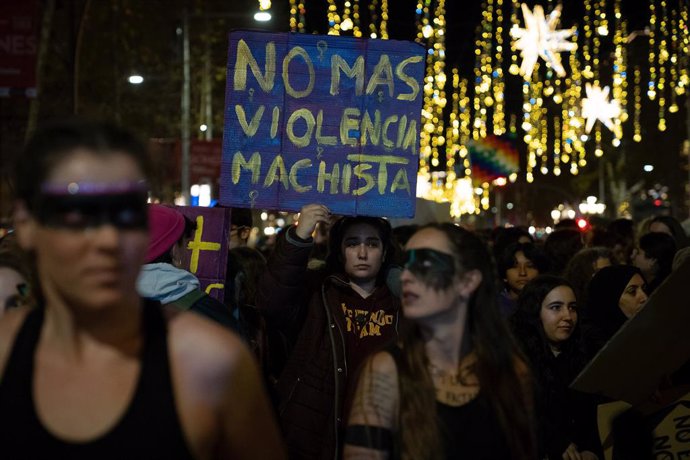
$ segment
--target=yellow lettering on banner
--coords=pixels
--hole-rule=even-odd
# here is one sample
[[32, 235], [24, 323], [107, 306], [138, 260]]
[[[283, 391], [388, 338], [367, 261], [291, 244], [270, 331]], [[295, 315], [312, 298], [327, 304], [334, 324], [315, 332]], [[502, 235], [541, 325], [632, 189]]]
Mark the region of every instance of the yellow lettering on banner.
[[[388, 155], [379, 156], [369, 155], [353, 154], [347, 156], [347, 160], [356, 163], [361, 163], [354, 167], [355, 175], [361, 178], [365, 179], [366, 185], [354, 191], [352, 195], [362, 195], [373, 188], [373, 177], [369, 174], [363, 173], [372, 167], [368, 163], [379, 163], [378, 180], [378, 190], [380, 194], [384, 194], [387, 183], [387, 165], [392, 164], [398, 164], [405, 165], [409, 163], [409, 159]], [[358, 169], [359, 166], [369, 166], [366, 168]], [[370, 185], [368, 178], [372, 179]]]
[[411, 93], [401, 94], [397, 96], [397, 100], [413, 101], [415, 100], [420, 90], [420, 86], [416, 79], [404, 73], [404, 69], [407, 65], [422, 62], [422, 56], [413, 56], [405, 59], [396, 66], [395, 75], [408, 85], [412, 91]]
[[417, 141], [419, 136], [417, 130], [417, 120], [410, 120], [402, 145], [403, 150], [407, 150], [409, 148], [412, 155], [416, 157], [418, 156], [417, 147]]
[[232, 180], [233, 184], [237, 184], [239, 181], [242, 168], [243, 169], [249, 169], [252, 173], [251, 183], [255, 184], [258, 182], [261, 164], [261, 158], [258, 152], [254, 152], [247, 162], [242, 154], [242, 153], [238, 151], [233, 156], [231, 171], [232, 171]]
[[388, 87], [389, 96], [393, 97], [394, 89], [394, 84], [392, 67], [388, 55], [384, 54], [380, 56], [379, 61], [374, 68], [366, 89], [366, 94], [369, 95], [373, 94], [379, 85], [384, 85]]
[[221, 247], [221, 244], [216, 242], [205, 242], [201, 240], [203, 232], [204, 221], [203, 216], [197, 216], [196, 219], [197, 227], [192, 241], [188, 242], [187, 249], [190, 249], [192, 252], [190, 260], [190, 272], [194, 274], [198, 272], [198, 264], [200, 255], [200, 251], [219, 251]]
[[354, 190], [352, 193], [355, 196], [359, 196], [363, 195], [373, 188], [375, 184], [375, 180], [371, 174], [365, 172], [372, 168], [372, 166], [368, 164], [357, 164], [354, 168], [354, 174], [359, 178], [365, 180], [365, 184], [359, 188]]
[[342, 189], [341, 187], [342, 193], [346, 194], [350, 193], [351, 182], [352, 172], [352, 167], [349, 163], [344, 165], [343, 169], [342, 180]]
[[294, 163], [290, 169], [289, 181], [295, 191], [299, 193], [303, 193], [308, 191], [312, 189], [312, 185], [306, 186], [300, 185], [297, 181], [297, 176], [298, 170], [311, 167], [312, 163], [310, 159], [303, 159]]
[[247, 123], [246, 115], [244, 108], [240, 105], [235, 105], [235, 111], [243, 131], [247, 136], [252, 137], [256, 134], [265, 109], [264, 105], [259, 106], [256, 112], [252, 118], [251, 122]]
[[208, 294], [210, 295], [213, 289], [217, 289], [220, 290], [224, 289], [224, 284], [222, 283], [212, 283], [207, 286], [205, 290], [206, 294]]
[[407, 171], [404, 169], [399, 169], [396, 175], [391, 186], [391, 193], [395, 193], [398, 189], [407, 190], [408, 196], [411, 195], [411, 191], [409, 181], [407, 175]]
[[277, 134], [278, 124], [280, 116], [280, 108], [277, 106], [275, 106], [272, 111], [272, 121], [270, 130], [270, 134], [271, 138], [275, 138]]
[[324, 110], [320, 109], [317, 115], [316, 124], [316, 132], [315, 136], [316, 140], [319, 145], [337, 145], [337, 136], [325, 136], [321, 134], [322, 127], [323, 123], [323, 111]]
[[338, 163], [334, 164], [331, 173], [326, 173], [326, 163], [322, 160], [319, 165], [319, 171], [317, 181], [317, 190], [319, 193], [323, 193], [325, 189], [325, 181], [330, 182], [329, 191], [330, 194], [337, 194], [337, 189], [340, 177], [340, 168]]
[[263, 76], [258, 64], [245, 40], [241, 39], [237, 43], [237, 48], [233, 82], [233, 89], [236, 91], [243, 91], [246, 89], [247, 69], [248, 66], [263, 91], [268, 93], [273, 89], [276, 71], [276, 56], [275, 43], [271, 41], [266, 44], [266, 63]]
[[341, 144], [345, 145], [356, 146], [357, 144], [357, 139], [350, 136], [350, 130], [357, 129], [359, 128], [359, 122], [360, 110], [357, 108], [346, 108], [343, 112], [340, 125], [340, 132]]
[[[313, 133], [314, 127], [316, 122], [311, 112], [304, 107], [293, 112], [287, 121], [286, 132], [289, 139], [294, 145], [301, 148], [309, 145]], [[294, 135], [294, 125], [297, 119], [301, 118], [305, 120], [307, 129], [305, 133], [301, 136]]]
[[[289, 96], [296, 98], [302, 98], [308, 96], [313, 90], [315, 82], [315, 73], [313, 64], [307, 52], [301, 46], [294, 46], [287, 54], [283, 60], [282, 76], [285, 84], [285, 89]], [[300, 91], [294, 89], [289, 80], [289, 63], [297, 56], [301, 56], [305, 62], [308, 68], [309, 81], [306, 88]]]
[[384, 147], [391, 149], [394, 147], [394, 142], [388, 138], [387, 133], [390, 124], [394, 123], [398, 121], [398, 115], [394, 115], [387, 117], [383, 124], [382, 133], [383, 143]]
[[400, 148], [402, 144], [402, 141], [404, 137], [405, 131], [407, 124], [407, 117], [408, 116], [404, 115], [399, 120], [397, 136], [396, 148]]
[[379, 110], [374, 110], [374, 122], [372, 123], [369, 113], [366, 110], [362, 118], [361, 127], [361, 145], [367, 145], [367, 136], [370, 136], [372, 144], [376, 146], [379, 145], [381, 130], [381, 114]]
[[289, 188], [289, 182], [288, 173], [283, 159], [281, 155], [276, 155], [271, 164], [265, 178], [263, 186], [266, 188], [270, 187], [276, 179], [280, 181], [286, 190], [290, 189]]
[[348, 64], [341, 56], [336, 54], [331, 57], [331, 79], [330, 94], [335, 95], [339, 94], [340, 75], [340, 71], [343, 71], [348, 78], [356, 78], [355, 85], [355, 95], [360, 96], [363, 90], [365, 73], [364, 58], [362, 55], [358, 56], [353, 66], [351, 68]]

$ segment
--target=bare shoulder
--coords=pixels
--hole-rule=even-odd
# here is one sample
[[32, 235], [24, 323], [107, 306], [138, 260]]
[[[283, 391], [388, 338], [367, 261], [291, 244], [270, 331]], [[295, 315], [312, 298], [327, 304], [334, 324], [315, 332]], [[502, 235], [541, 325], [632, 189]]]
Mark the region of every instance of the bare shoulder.
[[0, 376], [4, 373], [4, 369], [16, 337], [19, 330], [31, 308], [27, 307], [20, 307], [22, 308], [10, 309], [0, 319]]
[[368, 360], [366, 366], [373, 372], [390, 375], [393, 377], [397, 378], [397, 366], [393, 357], [390, 353], [384, 351], [373, 354]]
[[241, 366], [243, 361], [249, 358], [249, 351], [239, 337], [229, 330], [195, 313], [184, 312], [171, 317], [168, 322], [169, 334], [169, 343], [171, 355], [178, 365], [188, 365], [195, 366], [197, 371], [201, 371], [207, 366], [218, 371], [231, 372], [236, 366]]

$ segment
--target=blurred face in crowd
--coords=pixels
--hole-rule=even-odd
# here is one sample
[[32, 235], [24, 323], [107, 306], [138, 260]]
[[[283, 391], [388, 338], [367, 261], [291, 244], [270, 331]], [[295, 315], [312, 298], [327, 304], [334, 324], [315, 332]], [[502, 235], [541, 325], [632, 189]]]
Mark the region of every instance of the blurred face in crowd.
[[351, 225], [345, 230], [341, 244], [341, 251], [344, 264], [344, 270], [352, 282], [358, 284], [371, 282], [376, 279], [383, 263], [384, 253], [384, 244], [380, 237], [378, 230], [374, 226], [364, 223], [357, 223]]
[[627, 318], [631, 318], [643, 308], [647, 300], [647, 296], [644, 291], [645, 282], [639, 274], [635, 274], [628, 283], [619, 300], [619, 306], [621, 310]]
[[462, 282], [461, 277], [456, 273], [453, 249], [449, 240], [442, 231], [432, 228], [426, 228], [415, 233], [409, 240], [406, 246], [406, 263], [401, 278], [403, 292], [402, 301], [403, 310], [406, 317], [419, 321], [428, 321], [434, 318], [439, 318], [454, 311], [461, 294], [460, 289]]
[[633, 251], [632, 260], [632, 265], [640, 269], [645, 278], [651, 281], [654, 277], [657, 270], [657, 259], [648, 257], [646, 253], [643, 249], [637, 248]]
[[[47, 177], [46, 185], [58, 190], [78, 185], [79, 190], [99, 190], [94, 193], [59, 193], [46, 195], [51, 204], [27, 219], [18, 228], [19, 239], [24, 247], [35, 251], [38, 272], [47, 302], [56, 301], [81, 309], [103, 309], [136, 298], [135, 282], [146, 253], [148, 239], [145, 194], [122, 191], [123, 184], [140, 184], [145, 178], [136, 161], [124, 152], [98, 154], [80, 148], [62, 159]], [[132, 196], [144, 197], [135, 201]]]
[[247, 246], [247, 242], [251, 232], [251, 228], [247, 226], [239, 226], [232, 224], [228, 236], [228, 249], [233, 249], [239, 247], [243, 247]]
[[506, 277], [505, 281], [511, 294], [517, 296], [526, 284], [540, 274], [539, 271], [531, 260], [527, 259], [522, 251], [516, 251], [514, 259], [514, 265], [506, 271]]
[[540, 317], [546, 338], [553, 346], [557, 346], [571, 337], [578, 320], [575, 295], [571, 288], [567, 286], [558, 286], [550, 291], [542, 302], [540, 313]]

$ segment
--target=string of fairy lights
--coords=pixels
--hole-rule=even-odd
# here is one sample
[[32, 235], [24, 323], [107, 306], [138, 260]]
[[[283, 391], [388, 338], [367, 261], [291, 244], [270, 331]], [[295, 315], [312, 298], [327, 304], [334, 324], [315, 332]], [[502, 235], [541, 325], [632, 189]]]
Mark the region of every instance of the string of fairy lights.
[[[587, 164], [592, 153], [596, 158], [621, 146], [624, 130], [629, 131], [634, 142], [641, 143], [645, 134], [640, 121], [643, 107], [655, 106], [658, 131], [666, 131], [670, 117], [679, 111], [678, 102], [690, 86], [690, 42], [688, 2], [684, 0], [648, 0], [648, 23], [644, 31], [632, 31], [622, 11], [622, 0], [583, 0], [577, 26], [560, 25], [562, 5], [550, 0], [530, 8], [517, 0], [482, 0], [480, 24], [474, 42], [474, 66], [470, 69], [458, 68], [446, 69], [446, 0], [418, 0], [416, 7], [417, 41], [427, 48], [420, 144], [418, 195], [437, 201], [450, 201], [453, 216], [489, 209], [489, 184], [473, 183], [469, 151], [471, 144], [491, 136], [514, 136], [526, 145], [524, 178], [531, 183], [540, 175], [578, 174]], [[388, 39], [389, 0], [327, 0], [328, 34]], [[305, 33], [306, 0], [290, 0], [290, 31]], [[522, 102], [521, 107], [507, 107], [505, 93], [508, 78], [521, 78]], [[646, 35], [648, 54], [645, 61], [629, 66], [629, 50], [633, 40]]]

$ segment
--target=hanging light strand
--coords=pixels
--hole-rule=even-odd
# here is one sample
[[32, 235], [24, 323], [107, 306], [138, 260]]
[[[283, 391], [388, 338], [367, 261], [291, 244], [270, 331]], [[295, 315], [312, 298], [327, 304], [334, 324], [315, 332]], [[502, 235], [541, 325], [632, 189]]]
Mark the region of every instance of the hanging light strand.
[[621, 124], [627, 120], [628, 116], [626, 106], [627, 108], [627, 49], [625, 41], [627, 34], [627, 22], [622, 19], [621, 8], [621, 0], [614, 0], [614, 39], [613, 37], [614, 50], [613, 79], [612, 92], [613, 99], [618, 100], [622, 109], [621, 115], [614, 120], [616, 127], [614, 131], [615, 137], [613, 144], [616, 146], [620, 145], [620, 140], [617, 136], [622, 133]]
[[495, 65], [492, 73], [493, 81], [493, 98], [494, 102], [493, 119], [493, 133], [500, 136], [506, 132], [505, 111], [504, 99], [505, 83], [503, 71], [504, 52], [503, 37], [504, 31], [503, 26], [504, 22], [503, 9], [503, 0], [497, 0], [496, 5], [496, 18], [495, 37], [496, 41], [495, 54]]
[[666, 107], [667, 101], [666, 97], [667, 91], [666, 76], [667, 64], [669, 57], [667, 45], [669, 37], [667, 23], [668, 14], [667, 5], [667, 0], [661, 0], [660, 4], [659, 29], [657, 61], [659, 72], [657, 87], [658, 93], [658, 103], [659, 107], [658, 114], [658, 126], [659, 131], [665, 131], [667, 127], [666, 120]]
[[[512, 0], [511, 7], [511, 14], [510, 16], [511, 28], [516, 29], [520, 27], [518, 15], [518, 11], [520, 10], [520, 5], [519, 0]], [[511, 50], [511, 62], [509, 68], [509, 73], [513, 75], [518, 75], [520, 71], [520, 66], [518, 63], [518, 50]]]
[[370, 38], [378, 38], [378, 31], [377, 27], [378, 19], [378, 0], [371, 0], [368, 5], [369, 11], [369, 34]]
[[592, 34], [593, 25], [592, 16], [592, 0], [584, 0], [584, 11], [583, 26], [584, 34], [582, 47], [583, 67], [583, 74], [585, 78], [589, 79], [593, 78], [592, 65], [592, 56], [591, 52]]
[[650, 71], [650, 78], [648, 84], [647, 96], [650, 100], [654, 100], [656, 97], [656, 81], [657, 77], [656, 58], [656, 42], [655, 38], [656, 34], [656, 26], [657, 20], [656, 13], [655, 0], [649, 0], [650, 15], [649, 38], [649, 54], [648, 59]]
[[335, 0], [328, 0], [328, 9], [327, 16], [329, 27], [328, 35], [340, 35], [341, 16], [339, 15], [337, 5]]
[[295, 0], [290, 0], [290, 30], [294, 32], [305, 33], [305, 16], [306, 12], [304, 2]]
[[388, 0], [381, 0], [381, 19], [379, 27], [379, 34], [382, 39], [389, 39], [387, 24], [389, 19], [389, 15]]
[[561, 120], [557, 115], [554, 119], [553, 154], [554, 164], [553, 171], [554, 175], [559, 176], [561, 173], [561, 166], [560, 168], [561, 160]]
[[634, 72], [634, 83], [633, 128], [633, 140], [638, 143], [642, 141], [640, 118], [642, 103], [641, 72], [639, 67], [635, 65]]

